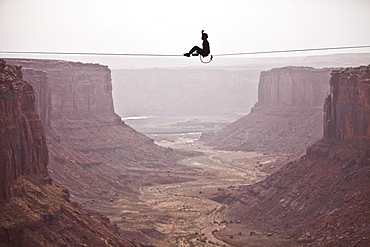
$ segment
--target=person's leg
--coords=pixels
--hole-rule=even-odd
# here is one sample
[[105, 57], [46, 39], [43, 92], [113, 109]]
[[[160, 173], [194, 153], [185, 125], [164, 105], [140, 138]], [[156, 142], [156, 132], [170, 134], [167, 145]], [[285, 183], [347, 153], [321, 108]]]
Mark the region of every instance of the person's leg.
[[199, 54], [203, 55], [203, 51], [200, 47], [196, 46], [195, 46], [188, 52], [190, 53], [186, 53], [183, 55], [188, 57], [195, 52], [197, 52], [197, 54]]
[[194, 46], [189, 52], [189, 54], [191, 54], [195, 52], [196, 51], [199, 55], [202, 51], [202, 49], [197, 46]]

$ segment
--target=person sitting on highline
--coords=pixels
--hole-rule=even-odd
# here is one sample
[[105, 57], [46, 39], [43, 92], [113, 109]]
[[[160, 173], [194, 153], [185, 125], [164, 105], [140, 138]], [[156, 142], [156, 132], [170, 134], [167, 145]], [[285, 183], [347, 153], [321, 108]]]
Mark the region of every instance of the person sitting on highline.
[[[203, 45], [202, 43], [203, 48], [197, 47], [199, 46], [195, 46], [188, 52], [190, 53], [185, 53], [184, 56], [190, 57], [191, 53], [194, 56], [198, 56], [199, 54], [204, 57], [208, 56], [210, 53], [210, 48], [209, 43], [207, 39], [208, 38], [208, 34], [203, 32], [205, 31], [203, 30], [201, 31], [202, 35]], [[196, 51], [196, 52], [194, 55], [193, 53]]]

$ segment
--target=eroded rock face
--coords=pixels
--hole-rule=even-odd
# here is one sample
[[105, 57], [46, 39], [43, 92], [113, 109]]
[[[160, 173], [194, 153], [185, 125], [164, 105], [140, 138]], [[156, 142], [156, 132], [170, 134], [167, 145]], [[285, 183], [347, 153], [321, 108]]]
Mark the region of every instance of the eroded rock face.
[[[114, 111], [112, 96], [111, 71], [107, 66], [96, 64], [86, 64], [73, 62], [53, 60], [45, 60], [9, 59], [9, 63], [19, 64], [26, 68], [25, 77], [34, 83], [39, 90], [38, 95], [45, 95], [44, 99], [39, 97], [40, 112], [45, 125], [53, 131], [46, 131], [52, 134], [52, 137], [62, 144], [67, 145], [78, 151], [96, 158], [105, 160], [109, 153], [111, 153], [110, 160], [114, 159], [125, 162], [157, 158], [166, 160], [164, 153], [169, 151], [155, 145], [151, 139], [137, 132], [122, 122], [120, 118]], [[42, 76], [41, 69], [46, 75], [46, 79]]]
[[260, 82], [258, 86], [258, 101], [257, 105], [266, 107], [269, 106], [276, 106], [281, 105], [285, 106], [318, 107], [322, 107], [323, 100], [328, 93], [328, 74], [330, 70], [326, 69], [316, 69], [308, 67], [286, 67], [284, 68], [278, 68], [261, 72]]
[[316, 69], [309, 67], [287, 67], [269, 70], [261, 73], [258, 94], [258, 101], [252, 110], [250, 114], [234, 122], [214, 135], [210, 134], [204, 134], [201, 139], [221, 149], [250, 151], [269, 152], [291, 154], [302, 153], [311, 144], [318, 139], [322, 137], [322, 106], [325, 98], [329, 91], [329, 82], [331, 69]]
[[326, 98], [325, 105], [324, 139], [330, 139], [356, 141], [363, 143], [370, 143], [370, 65], [357, 68], [350, 68], [333, 71], [331, 80], [330, 81], [330, 95]]
[[0, 172], [1, 176], [0, 183], [0, 199], [9, 199], [11, 196], [11, 186], [12, 182], [22, 175], [39, 174], [47, 174], [48, 154], [44, 129], [34, 107], [34, 91], [31, 85], [22, 79], [21, 67], [5, 65], [5, 61], [1, 61], [0, 72], [0, 133]]
[[44, 71], [40, 70], [28, 69], [23, 68], [22, 71], [24, 80], [31, 84], [34, 89], [35, 93], [34, 92], [35, 98], [35, 107], [45, 128], [51, 127], [51, 120], [50, 115], [52, 107], [51, 106], [51, 95], [50, 84], [48, 80], [47, 75]]
[[[79, 204], [70, 202], [68, 190], [56, 183], [49, 177], [47, 168], [48, 156], [45, 133], [40, 119], [36, 113], [34, 91], [31, 85], [22, 79], [21, 66], [6, 65], [4, 61], [0, 60], [0, 190], [0, 246], [112, 246], [138, 246], [126, 237], [122, 237], [122, 232], [106, 218], [99, 214], [88, 212]], [[39, 80], [44, 83], [44, 73], [39, 71], [28, 71], [29, 75], [37, 80], [36, 87]], [[38, 94], [39, 103], [43, 103], [48, 98]], [[42, 86], [38, 88], [40, 92], [44, 92]], [[49, 118], [46, 113], [44, 119]]]
[[[49, 174], [57, 182], [67, 187], [71, 194], [73, 200], [85, 205], [88, 209], [100, 212], [106, 215], [114, 215], [120, 213], [122, 209], [113, 203], [106, 204], [112, 198], [124, 197], [137, 198], [138, 188], [152, 179], [167, 179], [169, 174], [156, 172], [173, 167], [184, 169], [179, 163], [174, 166], [177, 160], [188, 155], [169, 148], [164, 148], [156, 145], [152, 139], [136, 131], [124, 123], [118, 115], [114, 113], [113, 108], [110, 74], [110, 70], [105, 66], [94, 64], [84, 64], [64, 61], [44, 60], [19, 60], [9, 59], [8, 63], [19, 64], [26, 68], [25, 75], [41, 92], [50, 93], [51, 97], [36, 98], [50, 103], [40, 103], [40, 111], [45, 113], [42, 119], [46, 121], [47, 142], [49, 150]], [[43, 77], [42, 73], [46, 74], [46, 82]]]
[[278, 232], [295, 237], [300, 244], [311, 246], [368, 246], [370, 242], [370, 230], [368, 222], [370, 222], [370, 151], [368, 125], [370, 121], [369, 111], [370, 89], [370, 66], [354, 68], [333, 71], [331, 81], [331, 91], [325, 102], [325, 111], [324, 138], [311, 145], [304, 156], [283, 166], [280, 170], [269, 176], [266, 180], [250, 186], [241, 187], [235, 196], [229, 197], [228, 215], [234, 220], [238, 219], [255, 228]]
[[51, 101], [50, 118], [52, 123], [51, 127], [59, 127], [62, 123], [63, 119], [82, 119], [97, 118], [104, 119], [113, 117], [117, 117], [114, 112], [112, 96], [112, 87], [111, 83], [110, 70], [107, 66], [103, 66], [98, 64], [87, 64], [70, 62], [55, 60], [40, 60], [24, 59], [20, 60], [14, 59], [7, 59], [8, 63], [17, 64], [21, 65], [24, 69], [31, 69], [34, 71], [25, 70], [25, 78], [36, 82], [36, 70], [45, 72], [47, 77], [48, 82], [43, 82], [45, 79], [40, 77], [39, 83], [39, 88], [43, 90], [45, 84], [49, 84], [51, 95]]
[[261, 74], [258, 91], [258, 101], [257, 106], [262, 106], [266, 107], [271, 106], [280, 106], [307, 107], [322, 107], [323, 100], [328, 93], [328, 87], [329, 69], [316, 69], [308, 67], [286, 67], [284, 68], [278, 68], [261, 72]]

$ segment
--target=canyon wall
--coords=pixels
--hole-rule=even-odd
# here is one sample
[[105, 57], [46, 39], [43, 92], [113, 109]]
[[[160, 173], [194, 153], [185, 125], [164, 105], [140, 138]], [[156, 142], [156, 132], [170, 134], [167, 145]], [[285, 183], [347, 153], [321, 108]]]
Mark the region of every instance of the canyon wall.
[[[69, 147], [90, 157], [89, 162], [94, 158], [100, 160], [91, 163], [96, 164], [109, 160], [131, 163], [140, 160], [153, 160], [153, 156], [161, 160], [171, 160], [167, 154], [169, 150], [161, 148], [155, 144], [151, 139], [137, 132], [123, 122], [114, 110], [112, 95], [111, 70], [106, 66], [95, 64], [86, 64], [73, 62], [53, 60], [11, 59], [6, 59], [10, 63], [21, 65], [25, 70], [25, 79], [37, 84], [35, 88], [40, 90], [37, 94], [46, 96], [38, 102], [40, 106], [40, 115], [44, 122], [45, 126], [50, 126], [46, 132], [60, 143]], [[46, 74], [46, 83], [44, 77], [40, 76], [41, 71]]]
[[[0, 194], [0, 245], [8, 247], [19, 246], [36, 247], [45, 246], [139, 246], [126, 238], [122, 237], [122, 232], [106, 218], [100, 214], [88, 212], [78, 204], [70, 202], [70, 196], [68, 190], [53, 181], [48, 175], [48, 151], [44, 129], [41, 120], [36, 112], [34, 90], [32, 86], [22, 78], [22, 71], [20, 66], [6, 65], [5, 61], [0, 60]], [[32, 83], [46, 82], [44, 73], [39, 71], [27, 71], [36, 80]], [[39, 91], [36, 97], [41, 105], [47, 101], [48, 97], [39, 93], [47, 92], [43, 86], [37, 87]], [[48, 114], [41, 108], [41, 112], [45, 113], [44, 120], [48, 118]]]
[[46, 74], [43, 70], [26, 69], [22, 69], [23, 78], [34, 88], [35, 104], [36, 110], [43, 124], [46, 128], [51, 126], [51, 120], [50, 115], [52, 107], [51, 106], [51, 98], [50, 85]]
[[[7, 59], [8, 63], [21, 65], [24, 69], [24, 78], [32, 83], [38, 84], [37, 88], [37, 94], [44, 95], [51, 98], [37, 102], [41, 108], [50, 112], [51, 127], [63, 127], [64, 119], [75, 120], [82, 120], [97, 119], [105, 121], [117, 121], [118, 116], [114, 112], [112, 96], [112, 89], [110, 71], [109, 67], [96, 64], [89, 64], [77, 63], [55, 60]], [[50, 93], [46, 92], [40, 90], [50, 90]], [[110, 119], [117, 118], [114, 120]]]
[[260, 80], [258, 88], [258, 102], [255, 107], [287, 106], [298, 107], [322, 107], [323, 100], [327, 95], [329, 91], [328, 88], [328, 69], [315, 69], [308, 67], [287, 67], [283, 68], [277, 68], [267, 71], [261, 72]]
[[369, 246], [370, 242], [370, 182], [370, 152], [368, 124], [370, 120], [369, 112], [370, 88], [370, 65], [356, 68], [334, 70], [330, 81], [331, 88], [330, 95], [325, 99], [324, 137], [308, 148], [305, 155], [284, 165], [281, 169], [274, 173], [265, 180], [253, 185], [240, 187], [226, 200], [229, 205], [226, 214], [233, 220], [239, 220], [246, 228], [264, 231], [264, 234], [280, 234], [295, 238], [300, 245], [307, 246]]
[[322, 105], [326, 96], [329, 91], [329, 82], [331, 69], [316, 69], [309, 67], [283, 67], [261, 72], [258, 90], [258, 101], [252, 109], [250, 114], [232, 123], [228, 126], [215, 134], [207, 133], [203, 134], [201, 140], [220, 149], [281, 153], [288, 154], [295, 154], [304, 152], [306, 147], [322, 136]]
[[346, 140], [366, 143], [370, 143], [370, 96], [370, 84], [369, 67], [364, 66], [359, 68], [350, 68], [333, 71], [332, 77], [330, 81], [330, 93], [325, 102], [325, 118], [324, 139]]
[[0, 101], [0, 112], [1, 116], [0, 129], [0, 172], [1, 176], [0, 183], [0, 199], [9, 199], [11, 196], [11, 188], [12, 182], [22, 175], [39, 174], [47, 174], [48, 154], [45, 135], [43, 127], [34, 107], [34, 91], [31, 85], [24, 81], [22, 78], [21, 68], [16, 66], [7, 66], [4, 61], [0, 61], [0, 84], [1, 88]]

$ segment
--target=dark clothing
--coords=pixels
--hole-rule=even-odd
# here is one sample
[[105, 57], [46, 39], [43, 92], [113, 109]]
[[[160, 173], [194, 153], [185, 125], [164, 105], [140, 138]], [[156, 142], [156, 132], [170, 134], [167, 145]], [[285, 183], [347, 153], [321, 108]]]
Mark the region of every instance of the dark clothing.
[[208, 40], [204, 40], [202, 46], [203, 44], [203, 50], [204, 54], [209, 55], [210, 53], [210, 48]]
[[201, 47], [195, 46], [188, 52], [191, 54], [196, 51], [196, 52], [204, 57], [208, 56], [210, 53], [210, 49], [209, 42], [206, 40], [204, 40], [203, 43], [203, 49], [199, 48]]

